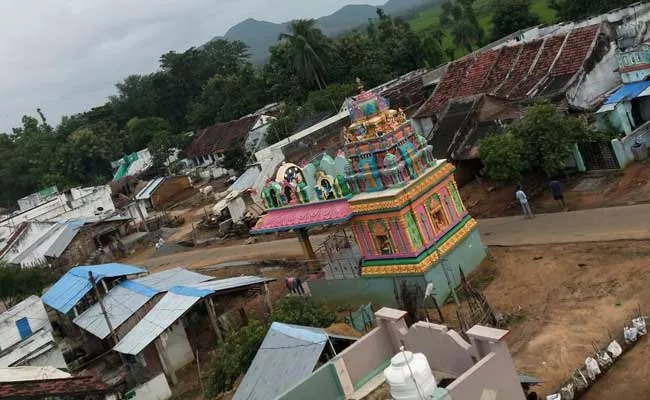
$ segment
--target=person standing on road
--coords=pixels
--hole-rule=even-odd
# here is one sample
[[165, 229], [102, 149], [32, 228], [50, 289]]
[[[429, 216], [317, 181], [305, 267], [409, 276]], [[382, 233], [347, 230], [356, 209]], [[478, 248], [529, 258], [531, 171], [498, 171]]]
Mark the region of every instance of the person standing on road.
[[563, 210], [566, 210], [566, 206], [560, 182], [557, 180], [552, 180], [550, 183], [550, 187], [552, 194], [554, 200], [559, 202]]
[[520, 203], [521, 204], [525, 219], [534, 218], [534, 216], [529, 205], [527, 196], [523, 189], [521, 185], [517, 185], [517, 190], [515, 194], [517, 199]]

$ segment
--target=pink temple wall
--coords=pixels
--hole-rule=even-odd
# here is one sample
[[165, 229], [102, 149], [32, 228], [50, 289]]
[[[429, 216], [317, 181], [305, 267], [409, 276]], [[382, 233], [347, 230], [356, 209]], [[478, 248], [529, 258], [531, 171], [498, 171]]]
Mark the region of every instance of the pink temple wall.
[[[417, 225], [423, 240], [423, 246], [416, 249], [408, 234], [403, 228], [401, 223], [396, 224], [391, 220], [395, 215], [383, 217], [378, 213], [377, 220], [383, 220], [388, 222], [391, 239], [395, 246], [395, 253], [388, 255], [381, 255], [375, 247], [373, 238], [366, 221], [355, 224], [354, 231], [362, 256], [369, 259], [387, 259], [399, 257], [415, 257], [425, 248], [429, 247], [435, 243], [457, 224], [468, 213], [464, 210], [459, 213], [456, 208], [453, 198], [448, 188], [449, 184], [453, 182], [451, 175], [410, 206], [416, 220]], [[441, 232], [435, 233], [428, 211], [424, 205], [437, 193], [440, 198], [443, 208], [446, 213], [449, 223]], [[415, 248], [415, 252], [411, 251], [409, 247]]]

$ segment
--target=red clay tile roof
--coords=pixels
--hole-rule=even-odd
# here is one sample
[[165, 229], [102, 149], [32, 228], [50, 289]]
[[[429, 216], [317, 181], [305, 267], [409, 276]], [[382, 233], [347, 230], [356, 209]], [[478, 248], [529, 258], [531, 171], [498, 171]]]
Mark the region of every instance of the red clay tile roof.
[[6, 382], [0, 382], [0, 398], [23, 399], [40, 399], [51, 396], [78, 396], [92, 394], [108, 394], [113, 392], [108, 385], [91, 376], [78, 377], [32, 381]]
[[591, 53], [600, 33], [600, 25], [593, 25], [572, 30], [569, 34], [550, 36], [518, 45], [503, 47], [497, 50], [489, 50], [465, 57], [449, 64], [436, 90], [417, 112], [415, 117], [420, 118], [440, 115], [449, 100], [457, 98], [485, 93], [504, 98], [520, 99], [553, 95], [566, 89], [566, 85], [572, 81], [574, 76], [580, 72], [586, 60]]
[[257, 120], [258, 116], [249, 116], [243, 118], [225, 123], [218, 124], [199, 131], [197, 135], [189, 146], [185, 150], [185, 154], [189, 157], [204, 156], [222, 152], [227, 148], [231, 141], [237, 141], [242, 143], [245, 141], [249, 131]]

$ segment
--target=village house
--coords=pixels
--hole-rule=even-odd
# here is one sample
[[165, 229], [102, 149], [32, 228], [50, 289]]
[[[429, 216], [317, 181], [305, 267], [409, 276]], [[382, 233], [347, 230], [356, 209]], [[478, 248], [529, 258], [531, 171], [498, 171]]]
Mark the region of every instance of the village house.
[[0, 398], [27, 400], [57, 399], [76, 400], [117, 400], [119, 391], [91, 376], [74, 377], [68, 373], [47, 365], [46, 367], [21, 367], [0, 369]]
[[[164, 372], [169, 381], [174, 385], [178, 383], [176, 372], [183, 367], [194, 361], [196, 351], [204, 344], [223, 340], [222, 318], [218, 318], [214, 298], [222, 295], [245, 292], [254, 289], [266, 293], [266, 283], [275, 280], [253, 276], [242, 276], [228, 279], [206, 281], [201, 283], [180, 285], [172, 287], [166, 293], [137, 323], [126, 335], [122, 337], [113, 350], [131, 358], [133, 369], [145, 369], [150, 373]], [[211, 332], [210, 338], [205, 336], [205, 332]], [[268, 307], [268, 298], [264, 295]]]
[[162, 208], [174, 201], [178, 201], [182, 195], [192, 188], [189, 177], [185, 176], [168, 176], [166, 177], [159, 177], [150, 181], [136, 194], [135, 199], [141, 209], [145, 209], [148, 211]]
[[118, 215], [107, 215], [109, 216], [95, 217], [65, 221], [30, 221], [19, 224], [11, 234], [2, 243], [0, 250], [0, 259], [10, 264], [18, 265], [24, 268], [48, 265], [55, 268], [64, 268], [85, 263], [96, 254], [98, 249], [102, 249], [110, 258], [118, 255], [112, 254], [110, 249], [115, 246], [118, 240], [127, 235], [127, 228], [132, 218]]
[[229, 146], [233, 143], [240, 146], [243, 146], [245, 150], [251, 153], [265, 145], [265, 141], [269, 125], [275, 118], [265, 115], [249, 115], [236, 120], [224, 123], [220, 123], [198, 131], [190, 145], [186, 148], [184, 152], [187, 159], [191, 160], [194, 166], [202, 166], [214, 164], [219, 164], [223, 161], [224, 153]]
[[[479, 140], [481, 135], [475, 135], [467, 126], [478, 125], [471, 115], [478, 105], [465, 98], [489, 95], [493, 103], [502, 99], [503, 110], [507, 112], [507, 103], [527, 104], [532, 101], [546, 99], [566, 104], [565, 108], [588, 109], [598, 102], [603, 94], [619, 83], [616, 74], [602, 75], [602, 69], [610, 65], [614, 58], [614, 47], [612, 28], [608, 23], [584, 26], [566, 26], [561, 30], [524, 41], [509, 43], [469, 55], [448, 65], [439, 83], [431, 96], [414, 115], [414, 124], [434, 145], [434, 157], [454, 156], [453, 143], [465, 143], [472, 146]], [[460, 113], [457, 104], [473, 104]], [[593, 83], [594, 75], [598, 75], [598, 84]], [[499, 120], [499, 113], [495, 113], [494, 122]], [[452, 119], [444, 117], [450, 114], [457, 116]], [[473, 136], [468, 144], [468, 134]]]
[[[375, 313], [377, 327], [302, 380], [295, 380], [290, 388], [283, 393], [265, 396], [256, 392], [254, 396], [241, 398], [254, 399], [269, 399], [298, 400], [307, 398], [316, 400], [349, 399], [361, 399], [372, 393], [386, 382], [384, 371], [394, 363], [404, 359], [402, 349], [409, 354], [422, 353], [428, 362], [434, 381], [419, 381], [420, 389], [427, 388], [432, 391], [424, 394], [427, 399], [446, 400], [491, 399], [526, 400], [525, 394], [504, 338], [508, 331], [476, 325], [466, 333], [469, 341], [445, 326], [426, 322], [418, 322], [408, 328], [404, 320], [406, 312], [388, 308], [383, 308]], [[320, 343], [315, 335], [307, 339], [311, 344]], [[272, 354], [280, 350], [266, 349], [261, 352]], [[412, 384], [402, 381], [401, 391]], [[268, 372], [274, 377], [275, 372]], [[420, 377], [422, 370], [418, 369]]]
[[23, 222], [32, 221], [69, 220], [96, 216], [115, 211], [115, 207], [112, 200], [110, 185], [83, 188], [79, 187], [60, 192], [55, 188], [44, 195], [40, 192], [19, 200], [20, 210], [0, 218], [0, 230], [4, 236]]
[[53, 329], [44, 306], [40, 299], [35, 296], [30, 296], [0, 315], [0, 368], [20, 366], [50, 366], [61, 369], [67, 370], [68, 368], [62, 353], [53, 337]]

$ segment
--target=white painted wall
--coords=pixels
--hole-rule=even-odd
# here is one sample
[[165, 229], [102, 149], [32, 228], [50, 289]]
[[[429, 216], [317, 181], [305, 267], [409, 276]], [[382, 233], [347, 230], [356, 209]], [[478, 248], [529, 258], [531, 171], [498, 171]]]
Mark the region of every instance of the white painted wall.
[[22, 341], [18, 330], [16, 326], [16, 321], [24, 317], [28, 319], [32, 332], [42, 329], [52, 332], [52, 327], [47, 315], [45, 308], [39, 297], [31, 296], [7, 311], [0, 315], [0, 351], [4, 350]]
[[247, 207], [241, 195], [240, 195], [228, 203], [228, 209], [232, 219], [233, 223], [238, 223], [243, 217], [246, 212]]
[[172, 398], [172, 393], [164, 373], [162, 373], [149, 381], [133, 389], [134, 397], [131, 397], [132, 400], [166, 400]]
[[170, 367], [174, 372], [189, 364], [195, 359], [181, 319], [175, 323], [161, 335], [161, 340], [163, 347], [167, 354], [167, 358], [171, 364]]
[[56, 219], [65, 220], [96, 216], [96, 212], [99, 207], [103, 208], [103, 212], [113, 211], [115, 208], [111, 198], [111, 190], [109, 185], [86, 188], [75, 188], [70, 191], [71, 196], [67, 196], [63, 193], [59, 193], [55, 198], [49, 201], [27, 211], [7, 217], [0, 221], [0, 227], [5, 226], [14, 227], [23, 222], [35, 220], [44, 221]]
[[620, 74], [612, 72], [619, 68], [615, 57], [616, 51], [616, 44], [611, 41], [609, 51], [600, 62], [596, 64], [595, 68], [583, 77], [578, 85], [572, 86], [567, 92], [566, 96], [572, 106], [582, 109], [589, 110], [594, 108], [600, 104], [605, 98], [607, 93], [621, 84]]

